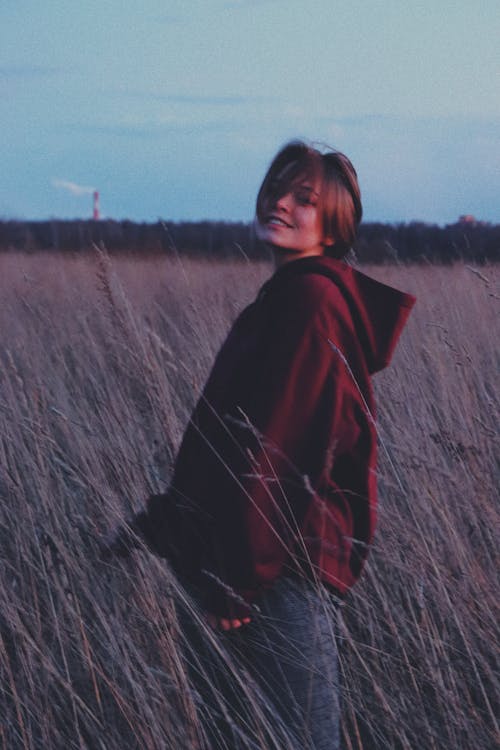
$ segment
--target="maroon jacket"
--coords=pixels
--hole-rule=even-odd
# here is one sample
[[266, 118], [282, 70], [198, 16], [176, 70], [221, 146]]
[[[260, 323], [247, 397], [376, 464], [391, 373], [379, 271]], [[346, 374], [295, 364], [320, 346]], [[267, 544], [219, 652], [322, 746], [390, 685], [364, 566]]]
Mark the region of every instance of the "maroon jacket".
[[357, 581], [373, 537], [376, 518], [376, 452], [375, 411], [370, 376], [387, 365], [415, 299], [370, 278], [339, 261], [324, 257], [310, 257], [284, 264], [262, 288], [254, 302], [237, 319], [219, 353], [183, 439], [168, 493], [149, 498], [147, 510], [136, 518], [138, 528], [155, 552], [168, 558], [182, 578], [202, 591], [206, 609], [222, 616], [243, 616], [260, 591], [281, 575], [302, 571], [325, 582], [341, 596]]

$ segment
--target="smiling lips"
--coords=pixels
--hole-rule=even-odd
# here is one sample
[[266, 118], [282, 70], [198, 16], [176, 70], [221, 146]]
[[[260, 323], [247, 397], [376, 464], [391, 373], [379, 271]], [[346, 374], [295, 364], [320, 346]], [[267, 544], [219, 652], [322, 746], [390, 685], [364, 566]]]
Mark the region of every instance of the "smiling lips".
[[279, 226], [283, 226], [288, 228], [292, 228], [292, 225], [289, 224], [279, 217], [274, 215], [269, 215], [271, 216], [266, 217], [266, 222], [264, 222], [268, 225]]

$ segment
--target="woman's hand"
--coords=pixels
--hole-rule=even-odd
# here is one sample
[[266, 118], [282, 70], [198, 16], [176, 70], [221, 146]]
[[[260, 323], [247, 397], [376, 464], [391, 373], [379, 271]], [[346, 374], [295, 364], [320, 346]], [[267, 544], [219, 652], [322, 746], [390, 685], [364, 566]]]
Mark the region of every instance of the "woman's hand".
[[220, 629], [227, 631], [239, 628], [250, 623], [252, 618], [246, 617], [239, 619], [231, 619], [219, 617], [211, 613], [207, 613], [206, 618], [210, 626], [215, 629]]

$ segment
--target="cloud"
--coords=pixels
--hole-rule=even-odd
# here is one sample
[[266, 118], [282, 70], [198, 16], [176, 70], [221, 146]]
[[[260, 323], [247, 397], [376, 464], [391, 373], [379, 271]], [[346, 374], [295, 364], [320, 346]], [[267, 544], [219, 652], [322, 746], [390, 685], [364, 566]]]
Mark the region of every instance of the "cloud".
[[162, 24], [177, 25], [184, 23], [185, 19], [178, 15], [170, 14], [158, 14], [152, 17], [152, 19], [154, 22]]
[[56, 67], [29, 65], [20, 65], [16, 66], [0, 66], [0, 78], [24, 78], [55, 75], [60, 73], [62, 69]]
[[249, 101], [249, 97], [234, 95], [236, 96], [207, 96], [185, 95], [163, 95], [159, 94], [151, 97], [159, 101], [171, 102], [176, 103], [198, 105], [234, 105], [243, 104]]
[[76, 122], [70, 122], [58, 127], [61, 132], [82, 133], [116, 137], [148, 139], [164, 138], [172, 134], [188, 135], [193, 134], [199, 135], [203, 133], [223, 134], [239, 129], [248, 124], [247, 118], [207, 117], [199, 118], [171, 115], [155, 118], [157, 119], [143, 118], [131, 119], [125, 121], [121, 120], [90, 124], [83, 124]]
[[51, 180], [53, 187], [60, 188], [66, 190], [74, 195], [79, 196], [87, 195], [91, 194], [95, 191], [95, 187], [86, 186], [82, 186], [70, 181], [55, 178]]
[[268, 4], [276, 2], [280, 0], [232, 0], [224, 2], [223, 7], [229, 9], [235, 9], [250, 8], [256, 5]]
[[118, 88], [113, 91], [113, 93], [130, 98], [143, 100], [160, 103], [185, 105], [194, 106], [241, 106], [241, 105], [279, 101], [276, 97], [252, 95], [231, 94], [209, 95], [202, 95], [178, 93], [167, 93], [139, 90], [134, 90]]

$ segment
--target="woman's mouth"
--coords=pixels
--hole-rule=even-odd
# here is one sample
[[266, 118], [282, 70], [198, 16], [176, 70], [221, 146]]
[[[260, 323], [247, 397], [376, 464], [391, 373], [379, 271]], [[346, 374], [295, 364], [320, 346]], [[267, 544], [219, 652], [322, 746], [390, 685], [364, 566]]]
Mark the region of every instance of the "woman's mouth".
[[291, 225], [279, 217], [272, 215], [268, 217], [267, 216], [265, 222], [267, 225], [278, 226], [283, 226], [291, 229]]

